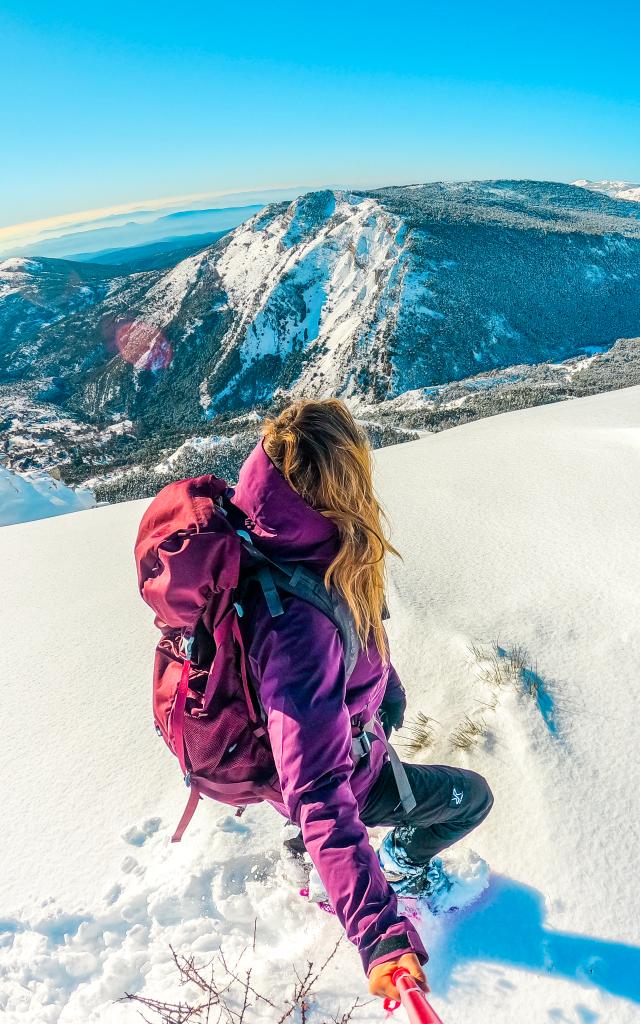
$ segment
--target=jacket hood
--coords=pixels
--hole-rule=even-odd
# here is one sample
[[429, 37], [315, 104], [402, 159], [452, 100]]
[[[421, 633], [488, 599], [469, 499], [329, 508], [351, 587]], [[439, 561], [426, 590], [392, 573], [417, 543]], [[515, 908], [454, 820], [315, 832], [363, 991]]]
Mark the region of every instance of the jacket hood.
[[247, 527], [258, 547], [268, 554], [279, 559], [304, 562], [317, 570], [325, 571], [339, 549], [339, 534], [336, 526], [331, 520], [314, 509], [294, 490], [266, 453], [261, 439], [241, 467], [237, 484], [231, 496], [232, 503], [245, 514]]

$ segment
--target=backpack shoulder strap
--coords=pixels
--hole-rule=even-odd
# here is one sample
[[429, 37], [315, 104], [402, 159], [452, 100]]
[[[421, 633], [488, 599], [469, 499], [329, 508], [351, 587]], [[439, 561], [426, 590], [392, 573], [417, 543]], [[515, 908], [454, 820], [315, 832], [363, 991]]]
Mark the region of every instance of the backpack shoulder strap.
[[298, 597], [319, 610], [330, 619], [339, 631], [343, 647], [346, 678], [353, 672], [360, 648], [360, 644], [351, 612], [343, 598], [333, 589], [327, 589], [322, 578], [299, 563], [288, 563], [277, 561], [266, 555], [257, 548], [246, 531], [238, 530], [244, 549], [251, 557], [255, 569], [243, 575], [246, 580], [255, 578], [261, 587], [270, 613], [274, 618], [284, 613], [280, 595], [281, 591]]

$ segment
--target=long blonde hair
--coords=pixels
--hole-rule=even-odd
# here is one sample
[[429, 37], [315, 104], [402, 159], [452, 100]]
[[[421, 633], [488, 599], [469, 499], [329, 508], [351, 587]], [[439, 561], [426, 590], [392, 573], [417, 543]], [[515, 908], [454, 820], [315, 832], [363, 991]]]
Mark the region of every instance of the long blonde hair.
[[339, 532], [340, 549], [325, 573], [325, 584], [334, 586], [348, 603], [362, 647], [366, 647], [371, 632], [382, 658], [388, 659], [387, 641], [382, 619], [384, 604], [385, 574], [385, 557], [387, 553], [399, 554], [386, 537], [384, 513], [375, 495], [373, 486], [371, 450], [366, 436], [342, 401], [333, 398], [322, 400], [298, 400], [285, 409], [275, 418], [267, 420], [263, 428], [263, 444], [265, 451], [292, 487], [309, 505], [334, 522]]

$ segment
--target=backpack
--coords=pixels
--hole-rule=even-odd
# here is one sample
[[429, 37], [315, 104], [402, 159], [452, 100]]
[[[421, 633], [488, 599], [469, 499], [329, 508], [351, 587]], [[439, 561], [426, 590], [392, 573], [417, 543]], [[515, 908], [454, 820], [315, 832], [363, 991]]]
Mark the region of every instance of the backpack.
[[285, 613], [280, 595], [293, 594], [313, 605], [330, 618], [341, 634], [347, 679], [354, 668], [360, 646], [353, 621], [345, 602], [334, 590], [325, 588], [323, 579], [297, 563], [273, 561], [257, 548], [246, 529], [244, 515], [230, 500], [233, 493], [225, 481], [210, 474], [169, 484], [153, 499], [142, 519], [134, 548], [140, 593], [155, 614], [161, 637], [156, 647], [153, 676], [153, 712], [156, 730], [178, 759], [189, 794], [187, 805], [171, 841], [179, 842], [202, 795], [239, 808], [267, 799], [281, 802], [282, 796], [263, 715], [251, 678], [240, 623], [249, 587], [258, 586], [273, 618]]

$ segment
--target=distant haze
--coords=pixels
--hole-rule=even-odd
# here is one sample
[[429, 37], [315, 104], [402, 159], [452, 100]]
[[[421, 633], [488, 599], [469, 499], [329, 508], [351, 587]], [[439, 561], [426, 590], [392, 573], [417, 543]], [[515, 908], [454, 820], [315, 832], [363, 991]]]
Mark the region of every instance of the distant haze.
[[103, 251], [126, 248], [169, 239], [228, 230], [237, 226], [267, 204], [295, 198], [307, 191], [308, 187], [297, 186], [288, 188], [266, 189], [244, 192], [178, 197], [132, 204], [128, 207], [115, 207], [110, 210], [81, 212], [64, 218], [56, 217], [0, 229], [0, 257], [34, 255], [61, 258], [77, 258], [94, 257]]

